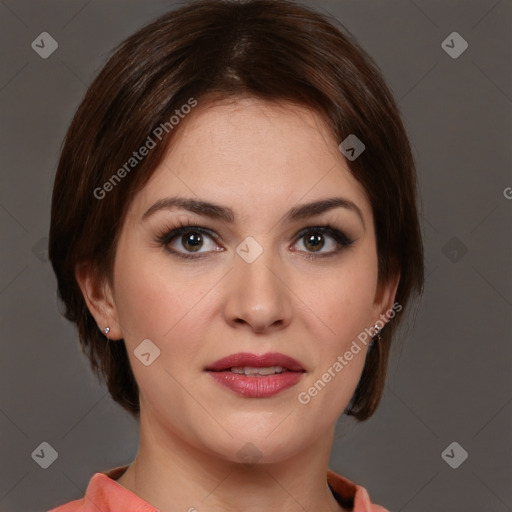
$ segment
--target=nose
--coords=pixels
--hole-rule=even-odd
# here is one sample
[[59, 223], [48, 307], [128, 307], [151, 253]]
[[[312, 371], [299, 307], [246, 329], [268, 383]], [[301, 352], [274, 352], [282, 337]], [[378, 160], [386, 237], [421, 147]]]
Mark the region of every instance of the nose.
[[282, 329], [289, 325], [292, 316], [291, 291], [286, 284], [284, 270], [279, 261], [275, 258], [270, 250], [265, 250], [253, 263], [249, 263], [235, 253], [234, 268], [230, 273], [226, 288], [224, 312], [226, 322], [232, 327], [250, 330], [256, 333], [263, 333], [277, 331]]

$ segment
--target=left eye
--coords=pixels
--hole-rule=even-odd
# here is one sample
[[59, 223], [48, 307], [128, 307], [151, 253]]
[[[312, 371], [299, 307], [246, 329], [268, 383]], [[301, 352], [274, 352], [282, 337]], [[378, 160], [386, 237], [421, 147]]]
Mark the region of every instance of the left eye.
[[303, 247], [298, 250], [304, 250], [309, 253], [319, 253], [326, 254], [338, 252], [341, 248], [349, 246], [352, 242], [340, 231], [329, 226], [318, 226], [316, 227], [308, 228], [299, 234], [297, 244]]

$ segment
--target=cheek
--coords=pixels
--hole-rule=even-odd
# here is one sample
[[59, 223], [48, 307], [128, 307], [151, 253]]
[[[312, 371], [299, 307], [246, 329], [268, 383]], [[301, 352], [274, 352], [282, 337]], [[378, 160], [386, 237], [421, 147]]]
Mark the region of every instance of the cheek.
[[332, 272], [318, 273], [307, 278], [301, 277], [301, 290], [300, 295], [312, 312], [310, 328], [323, 338], [323, 347], [330, 352], [343, 350], [348, 345], [367, 327], [372, 320], [377, 280], [377, 258], [371, 251], [361, 250], [352, 254]]
[[[309, 418], [317, 418], [320, 423], [326, 426], [335, 421], [348, 404], [359, 382], [364, 365], [368, 348], [366, 335], [364, 329], [369, 327], [371, 321], [376, 279], [377, 275], [372, 266], [360, 261], [361, 265], [355, 265], [341, 269], [329, 279], [316, 279], [317, 286], [314, 293], [308, 293], [308, 301], [315, 313], [309, 317], [311, 322], [309, 328], [320, 349], [312, 353], [315, 359], [313, 373], [301, 389], [297, 399], [299, 404], [304, 406], [303, 413]], [[367, 343], [361, 341], [360, 334]]]
[[[187, 277], [179, 272], [171, 271], [171, 265], [165, 265], [165, 258], [157, 257], [152, 258], [142, 252], [119, 259], [116, 268], [116, 304], [118, 315], [127, 345], [134, 347], [144, 339], [149, 338], [160, 348], [168, 347], [170, 338], [188, 341], [178, 334], [176, 334], [195, 326], [189, 319], [189, 314], [196, 306], [205, 292], [197, 278]], [[193, 287], [190, 281], [194, 281]]]
[[[201, 334], [206, 316], [204, 309], [206, 303], [203, 299], [207, 289], [206, 283], [198, 282], [198, 278], [185, 277], [174, 269], [171, 276], [170, 266], [163, 264], [160, 258], [139, 257], [133, 256], [119, 261], [117, 268], [116, 305], [131, 366], [141, 393], [154, 406], [163, 403], [172, 404], [178, 409], [185, 407], [179, 382], [185, 382], [186, 374], [198, 366], [197, 355], [201, 349]], [[160, 351], [154, 363], [146, 367], [137, 356], [140, 343], [148, 338]], [[195, 281], [192, 287], [190, 280]]]

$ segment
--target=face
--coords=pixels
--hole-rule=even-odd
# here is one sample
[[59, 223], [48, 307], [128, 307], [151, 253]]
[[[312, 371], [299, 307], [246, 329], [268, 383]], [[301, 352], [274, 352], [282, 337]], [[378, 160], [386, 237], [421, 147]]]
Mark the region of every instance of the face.
[[[112, 294], [111, 338], [123, 337], [140, 391], [141, 411], [170, 436], [227, 460], [240, 461], [239, 450], [250, 442], [256, 447], [263, 463], [285, 459], [329, 432], [353, 395], [364, 365], [367, 347], [359, 342], [360, 351], [349, 360], [344, 356], [360, 333], [373, 325], [393, 302], [394, 290], [390, 285], [378, 285], [376, 242], [371, 207], [363, 187], [353, 178], [335, 140], [321, 119], [308, 109], [247, 99], [199, 106], [184, 121], [165, 158], [145, 187], [134, 197], [120, 235], [115, 261]], [[236, 375], [231, 371], [219, 372], [207, 371], [216, 361], [236, 353], [279, 354], [295, 359], [302, 371], [290, 370], [271, 377]], [[141, 346], [151, 364], [145, 366], [135, 354], [143, 340], [152, 340]], [[194, 205], [164, 204], [167, 198], [197, 201]], [[279, 366], [272, 357], [259, 366]], [[245, 359], [228, 365], [251, 366]]]

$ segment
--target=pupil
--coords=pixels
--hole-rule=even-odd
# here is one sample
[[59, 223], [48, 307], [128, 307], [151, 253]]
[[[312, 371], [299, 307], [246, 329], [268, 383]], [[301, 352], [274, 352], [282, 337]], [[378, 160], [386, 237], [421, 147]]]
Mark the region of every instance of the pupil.
[[182, 239], [184, 246], [190, 248], [195, 251], [196, 250], [202, 245], [202, 242], [201, 235], [196, 233], [191, 232], [183, 236]]
[[308, 245], [312, 247], [313, 251], [317, 251], [323, 247], [323, 240], [321, 235], [316, 235], [312, 234], [314, 235], [309, 235], [307, 238], [306, 245]]

